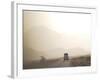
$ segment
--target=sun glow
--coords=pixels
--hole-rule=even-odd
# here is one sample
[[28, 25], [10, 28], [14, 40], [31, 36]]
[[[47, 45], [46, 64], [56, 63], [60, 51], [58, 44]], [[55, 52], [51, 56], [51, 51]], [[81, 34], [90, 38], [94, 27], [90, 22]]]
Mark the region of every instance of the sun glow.
[[75, 33], [73, 34], [78, 33], [86, 33], [90, 32], [91, 17], [90, 15], [86, 14], [79, 14], [81, 15], [77, 14], [72, 14], [74, 13], [70, 14], [69, 13], [67, 14], [63, 13], [63, 14], [56, 13], [58, 14], [50, 14], [49, 17], [49, 22], [48, 20], [49, 24], [48, 22], [49, 26], [47, 26], [51, 29], [55, 30], [56, 32], [63, 33]]
[[[45, 50], [57, 48], [73, 48], [80, 47], [88, 51], [90, 51], [91, 34], [91, 15], [89, 14], [81, 14], [65, 13], [48, 12], [37, 12], [31, 11], [27, 11], [23, 14], [25, 15], [24, 19], [25, 17], [24, 23], [25, 27], [24, 25], [24, 31], [27, 36], [25, 38], [25, 42], [26, 40], [25, 44], [34, 49], [34, 48], [39, 50], [43, 50], [43, 51]], [[32, 45], [33, 44], [35, 45]]]

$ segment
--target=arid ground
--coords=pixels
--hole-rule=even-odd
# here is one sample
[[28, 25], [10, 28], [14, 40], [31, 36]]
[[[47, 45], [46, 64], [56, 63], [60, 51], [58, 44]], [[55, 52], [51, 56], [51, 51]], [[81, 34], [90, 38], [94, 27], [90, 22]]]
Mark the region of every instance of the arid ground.
[[38, 68], [36, 69], [43, 68], [51, 68], [64, 67], [71, 67], [84, 66], [90, 66], [91, 64], [91, 59], [90, 55], [85, 55], [87, 56], [83, 56], [71, 58], [69, 60], [65, 60], [65, 62], [62, 56], [62, 58], [54, 59], [48, 59], [50, 60], [43, 59], [35, 61], [29, 62], [23, 65], [23, 69], [34, 69]]

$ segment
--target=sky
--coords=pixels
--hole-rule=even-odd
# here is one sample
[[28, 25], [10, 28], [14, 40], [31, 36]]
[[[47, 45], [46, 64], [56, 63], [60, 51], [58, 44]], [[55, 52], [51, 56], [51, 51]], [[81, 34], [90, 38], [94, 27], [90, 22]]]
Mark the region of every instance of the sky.
[[24, 33], [24, 47], [26, 48], [30, 48], [37, 51], [45, 51], [43, 52], [50, 51], [56, 49], [67, 49], [80, 48], [85, 50], [86, 51], [90, 52], [91, 46], [91, 15], [89, 14], [84, 14], [70, 13], [66, 13], [50, 12], [33, 11], [24, 11]]

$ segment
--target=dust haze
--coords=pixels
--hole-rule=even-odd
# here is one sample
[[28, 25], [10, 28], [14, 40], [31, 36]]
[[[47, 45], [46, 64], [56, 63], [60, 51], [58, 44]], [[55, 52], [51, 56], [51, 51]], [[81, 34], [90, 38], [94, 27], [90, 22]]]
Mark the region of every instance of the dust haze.
[[[88, 14], [83, 14], [65, 13], [50, 12], [34, 11], [23, 11], [23, 47], [23, 60], [24, 66], [28, 64], [29, 62], [29, 65], [32, 64], [31, 67], [32, 68], [37, 68], [41, 66], [39, 64], [43, 65], [42, 64], [44, 63], [40, 63], [41, 59], [41, 57], [45, 59], [48, 62], [50, 62], [49, 67], [54, 67], [61, 66], [61, 62], [63, 61], [64, 53], [68, 53], [70, 59], [77, 57], [78, 57], [78, 60], [82, 56], [86, 56], [91, 54], [91, 34], [91, 16]], [[68, 66], [69, 62], [65, 62], [62, 66]], [[57, 65], [53, 65], [56, 60], [59, 64], [57, 62]], [[38, 66], [36, 66], [34, 67], [34, 64]], [[44, 65], [47, 67], [49, 66]], [[49, 61], [47, 60], [51, 60], [51, 61]], [[54, 60], [53, 63], [52, 60]], [[72, 59], [71, 62], [73, 61]], [[87, 63], [89, 63], [88, 61]], [[86, 61], [85, 62], [86, 64]]]

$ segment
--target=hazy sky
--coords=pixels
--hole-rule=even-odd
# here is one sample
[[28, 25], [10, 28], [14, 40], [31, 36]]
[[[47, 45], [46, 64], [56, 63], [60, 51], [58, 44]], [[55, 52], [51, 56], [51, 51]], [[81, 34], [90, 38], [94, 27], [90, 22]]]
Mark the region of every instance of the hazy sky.
[[90, 41], [91, 35], [90, 36], [91, 32], [91, 24], [90, 26], [91, 22], [91, 15], [89, 14], [83, 14], [69, 13], [65, 13], [49, 12], [44, 12], [28, 11], [24, 11], [24, 47], [26, 47], [40, 51], [45, 51], [52, 50], [58, 48], [66, 49], [77, 48], [81, 48], [87, 51], [90, 51], [90, 47], [91, 45], [90, 46], [91, 39]]

